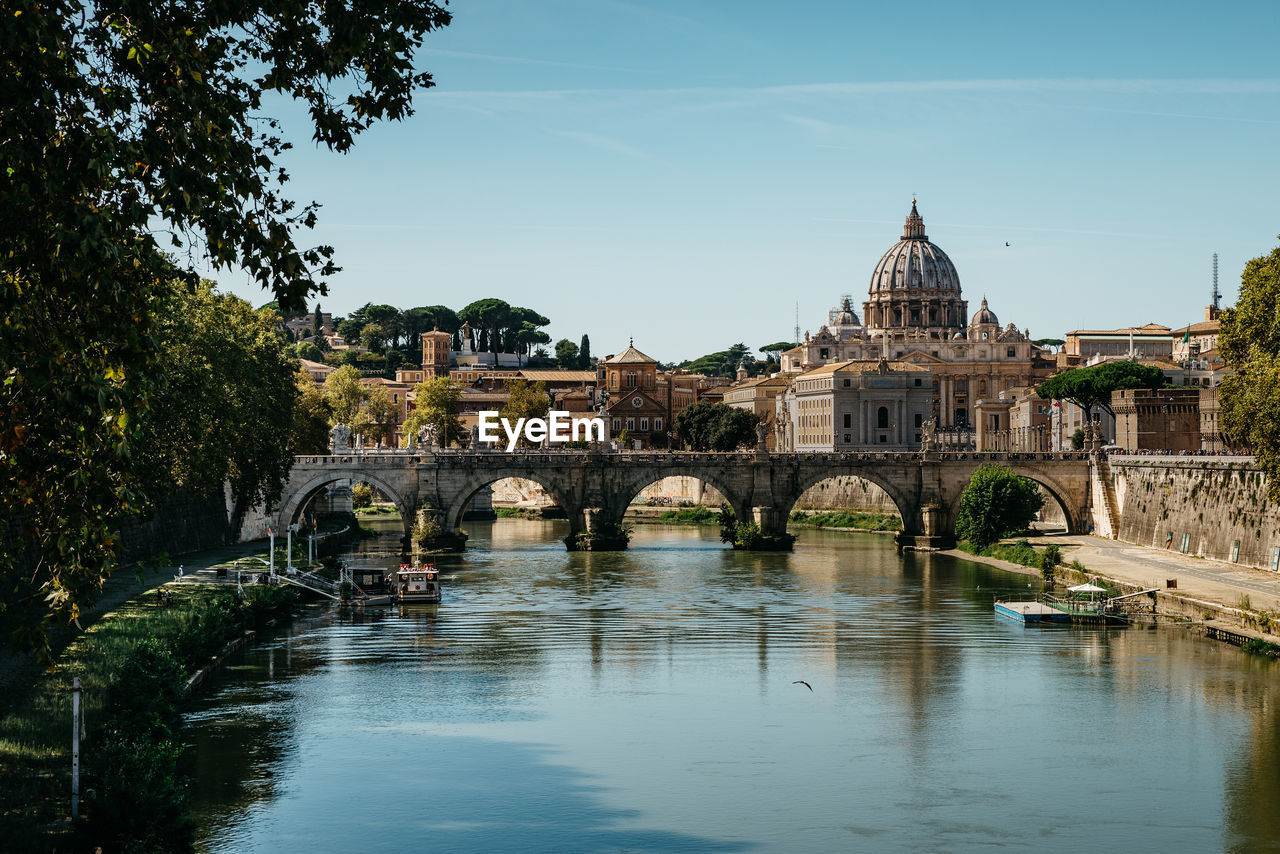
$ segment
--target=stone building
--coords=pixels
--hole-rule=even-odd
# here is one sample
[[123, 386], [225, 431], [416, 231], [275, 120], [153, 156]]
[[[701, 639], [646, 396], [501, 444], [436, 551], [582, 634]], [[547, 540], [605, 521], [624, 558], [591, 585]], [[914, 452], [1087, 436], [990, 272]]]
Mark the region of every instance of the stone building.
[[657, 361], [634, 348], [632, 341], [622, 353], [610, 356], [598, 363], [596, 381], [600, 394], [609, 435], [616, 440], [625, 432], [627, 449], [669, 448], [670, 402], [666, 399], [671, 393], [671, 385], [666, 386], [666, 394], [659, 395]]
[[1111, 406], [1114, 413], [1116, 430], [1115, 443], [1127, 452], [1150, 451], [1164, 451], [1168, 452], [1197, 451], [1201, 449], [1201, 430], [1199, 410], [1199, 390], [1194, 388], [1166, 388], [1157, 390], [1143, 389], [1119, 390], [1112, 392]]
[[450, 367], [452, 363], [452, 335], [436, 328], [421, 335], [422, 353], [421, 369], [426, 379], [449, 375]]
[[1141, 326], [1104, 330], [1076, 330], [1066, 333], [1063, 354], [1068, 357], [1076, 357], [1068, 365], [1089, 364], [1120, 358], [1133, 360], [1146, 359], [1158, 359], [1171, 360], [1173, 351], [1173, 334], [1168, 327], [1155, 323], [1148, 323]]
[[776, 400], [775, 448], [785, 451], [835, 451], [865, 449], [888, 450], [919, 449], [925, 424], [932, 414], [933, 391], [928, 368], [905, 361], [882, 361], [848, 361], [820, 366], [799, 374]]
[[1218, 338], [1220, 333], [1220, 322], [1221, 308], [1211, 304], [1205, 308], [1205, 320], [1171, 331], [1173, 360], [1180, 362], [1186, 359], [1194, 358], [1211, 351], [1216, 351]]
[[914, 200], [901, 237], [875, 265], [863, 309], [865, 324], [860, 322], [847, 298], [814, 336], [806, 332], [804, 342], [782, 354], [782, 372], [796, 374], [839, 361], [874, 362], [882, 359], [911, 364], [927, 370], [931, 383], [930, 412], [941, 429], [972, 429], [976, 402], [1016, 387], [1036, 385], [1055, 370], [1054, 356], [1031, 342], [1027, 331], [1001, 323], [984, 298], [978, 311], [970, 317], [956, 268], [944, 251], [930, 240]]
[[767, 425], [766, 450], [772, 451], [777, 449], [777, 432], [775, 428], [776, 408], [776, 400], [791, 384], [791, 377], [779, 374], [769, 377], [758, 377], [744, 380], [722, 388], [724, 404], [752, 412]]

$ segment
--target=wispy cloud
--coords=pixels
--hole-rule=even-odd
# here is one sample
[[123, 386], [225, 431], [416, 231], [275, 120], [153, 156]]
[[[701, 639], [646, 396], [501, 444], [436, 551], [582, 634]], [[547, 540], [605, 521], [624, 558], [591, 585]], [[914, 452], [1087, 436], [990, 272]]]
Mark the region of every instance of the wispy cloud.
[[1280, 78], [1169, 78], [988, 78], [961, 80], [876, 81], [828, 82], [751, 87], [585, 88], [530, 90], [431, 90], [429, 98], [520, 98], [553, 99], [557, 98], [643, 96], [785, 97], [811, 95], [855, 97], [859, 96], [972, 92], [977, 93], [1069, 93], [1265, 95], [1280, 94]]
[[649, 153], [616, 139], [589, 132], [558, 130], [551, 130], [550, 133], [565, 138], [577, 141], [586, 145], [628, 157], [655, 162], [661, 161]]
[[516, 64], [542, 66], [584, 70], [638, 73], [644, 69], [624, 68], [554, 60], [550, 60], [511, 56], [497, 55], [442, 49], [423, 49], [422, 53], [441, 56], [509, 64]]

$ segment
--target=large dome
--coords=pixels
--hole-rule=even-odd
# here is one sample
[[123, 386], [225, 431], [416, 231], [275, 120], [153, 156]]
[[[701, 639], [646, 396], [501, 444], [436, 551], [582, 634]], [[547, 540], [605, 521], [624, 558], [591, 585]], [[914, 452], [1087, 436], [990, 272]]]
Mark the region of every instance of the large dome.
[[922, 219], [913, 200], [912, 209], [906, 220], [902, 239], [882, 256], [872, 275], [869, 291], [871, 297], [896, 291], [953, 291], [958, 297], [960, 290], [960, 283], [953, 263], [943, 250], [928, 240]]

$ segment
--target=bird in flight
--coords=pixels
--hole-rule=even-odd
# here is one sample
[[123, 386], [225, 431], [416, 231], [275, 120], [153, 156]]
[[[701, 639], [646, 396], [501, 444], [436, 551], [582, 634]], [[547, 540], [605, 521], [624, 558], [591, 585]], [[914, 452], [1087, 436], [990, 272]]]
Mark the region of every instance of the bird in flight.
[[1010, 243], [1006, 241], [1006, 247], [1009, 247], [1010, 245]]
[[801, 684], [808, 688], [812, 693], [813, 691], [812, 686], [806, 681], [802, 680], [796, 680], [791, 684]]

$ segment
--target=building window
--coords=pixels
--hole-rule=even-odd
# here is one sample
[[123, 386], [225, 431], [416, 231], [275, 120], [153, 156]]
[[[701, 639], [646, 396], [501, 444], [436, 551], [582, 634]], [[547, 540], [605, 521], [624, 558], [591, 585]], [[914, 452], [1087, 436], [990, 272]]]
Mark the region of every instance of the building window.
[[879, 429], [887, 429], [889, 426], [889, 413], [887, 407], [882, 406], [878, 408], [877, 417], [877, 425]]
[[923, 420], [923, 415], [920, 413], [916, 413], [914, 417], [914, 426], [917, 428], [922, 428]]
[[887, 435], [879, 435], [879, 443], [883, 444], [887, 444], [888, 440]]
[[635, 418], [626, 418], [626, 428], [628, 432], [634, 432], [635, 428]]
[[614, 418], [612, 422], [612, 430], [616, 435], [621, 429], [621, 420], [618, 418]]
[[828, 348], [820, 348], [819, 358], [824, 359], [829, 358], [829, 352]]
[[640, 419], [640, 427], [639, 429], [643, 432], [648, 432], [649, 428], [649, 419], [646, 417]]
[[[851, 413], [845, 413], [843, 417], [843, 425], [845, 429], [851, 428]], [[848, 441], [847, 437], [845, 441]]]
[[1016, 354], [1015, 348], [1009, 347], [1006, 352], [1008, 358], [1014, 358]]
[[851, 386], [851, 379], [849, 378], [844, 378], [843, 381], [843, 387], [847, 388]]
[[914, 386], [917, 387], [922, 387], [922, 379], [918, 378], [917, 377], [914, 381]]
[[850, 444], [851, 442], [851, 438], [850, 434], [844, 434], [844, 443], [846, 444]]
[[643, 404], [642, 398], [637, 396], [632, 399], [632, 403], [633, 407], [640, 408]]
[[663, 419], [659, 417], [660, 418], [654, 418], [653, 425], [654, 423], [654, 431], [659, 432], [663, 431]]

